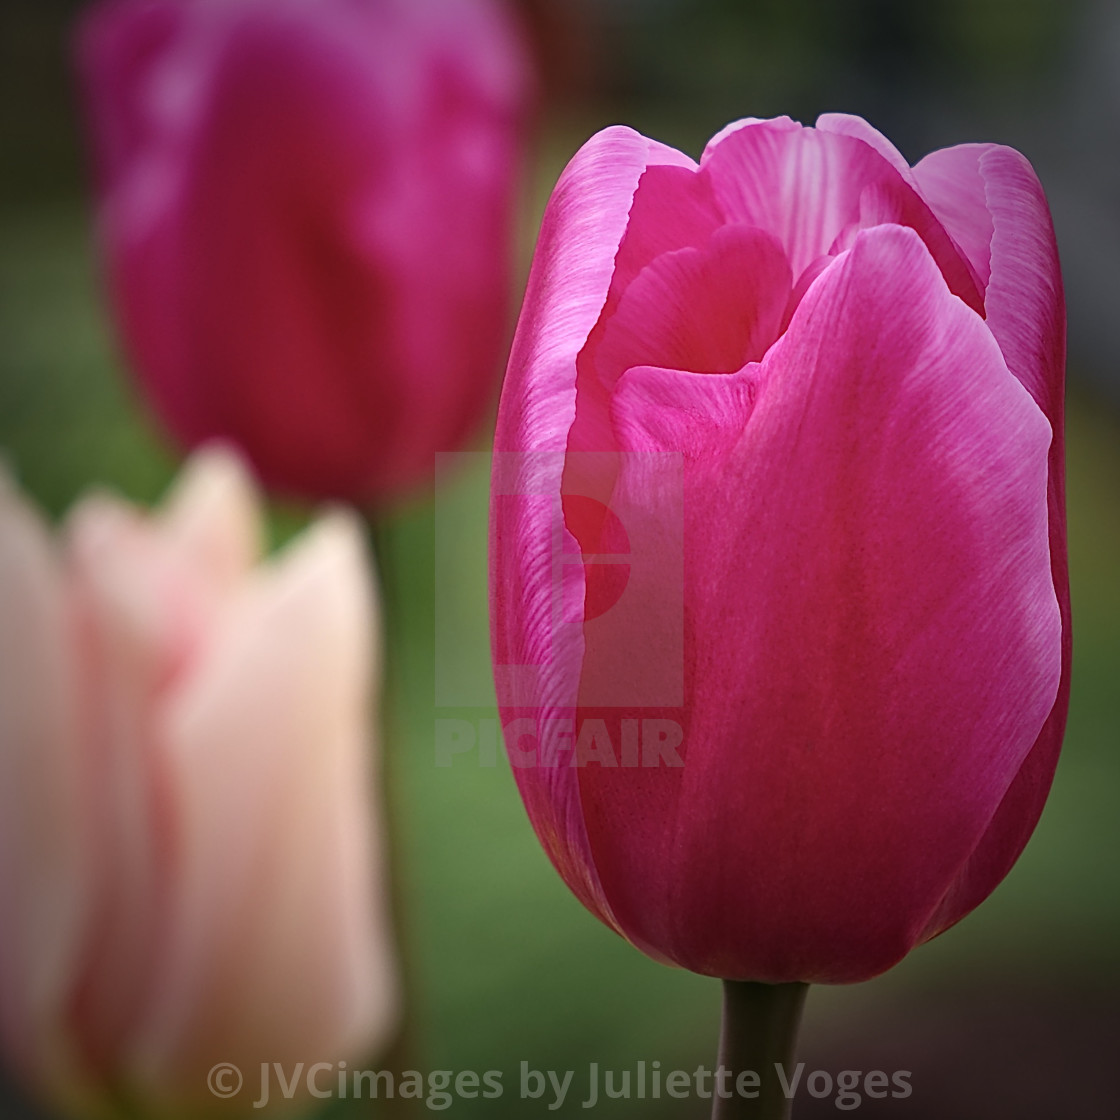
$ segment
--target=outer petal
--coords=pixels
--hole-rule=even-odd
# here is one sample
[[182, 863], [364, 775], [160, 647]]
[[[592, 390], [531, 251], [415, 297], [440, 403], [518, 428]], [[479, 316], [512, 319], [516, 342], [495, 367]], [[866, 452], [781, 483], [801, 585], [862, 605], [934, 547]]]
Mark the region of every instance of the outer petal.
[[[563, 625], [561, 610], [566, 588], [575, 603], [583, 604], [582, 568], [568, 564], [569, 578], [561, 574], [560, 555], [579, 548], [563, 530], [560, 502], [565, 450], [576, 404], [576, 360], [606, 301], [615, 259], [638, 182], [650, 162], [688, 166], [687, 158], [620, 126], [597, 134], [581, 148], [560, 178], [545, 213], [504, 386], [496, 433], [491, 515], [490, 582], [493, 651], [498, 698], [505, 724], [524, 719], [540, 730], [549, 720], [570, 718], [574, 710], [583, 650], [579, 624]], [[553, 765], [516, 766], [518, 746], [507, 738], [521, 794], [544, 849], [575, 894], [605, 921], [612, 921], [588, 853], [575, 775], [545, 742], [539, 752]]]
[[212, 619], [212, 594], [208, 583], [170, 552], [154, 526], [130, 507], [105, 495], [82, 500], [69, 517], [66, 542], [83, 666], [83, 715], [88, 737], [93, 903], [85, 936], [82, 976], [74, 998], [77, 1023], [90, 1057], [103, 1076], [111, 1076], [120, 1040], [132, 1027], [146, 999], [154, 965], [154, 945], [165, 915], [169, 877], [168, 778], [153, 726], [161, 694], [190, 663], [205, 642]]
[[141, 1095], [180, 1108], [214, 1107], [206, 1090], [205, 1073], [216, 1061], [233, 1061], [247, 1071], [267, 1061], [304, 1062], [358, 1056], [382, 1041], [394, 1018], [396, 990], [375, 825], [371, 829], [369, 760], [372, 604], [358, 528], [350, 519], [337, 515], [323, 522], [277, 568], [254, 579], [217, 634], [208, 657], [171, 697], [159, 724], [175, 793], [175, 868], [170, 915], [146, 1015], [132, 1034], [126, 1063]]
[[59, 1089], [66, 1072], [66, 1005], [76, 969], [89, 900], [86, 858], [89, 816], [84, 799], [86, 773], [80, 722], [75, 638], [63, 574], [44, 525], [22, 502], [0, 469], [0, 1038], [5, 1056], [19, 1072], [46, 1088]]
[[[987, 319], [1012, 373], [1022, 382], [1057, 429], [1063, 414], [1066, 322], [1061, 274], [1051, 217], [1043, 190], [1028, 161], [1013, 149], [995, 146], [980, 155], [980, 168], [993, 227]], [[1052, 457], [1060, 463], [1063, 446], [1059, 443]]]
[[120, 208], [131, 212], [132, 220], [148, 220], [167, 203], [166, 191], [172, 186], [166, 144], [180, 139], [200, 94], [200, 80], [205, 72], [193, 51], [184, 60], [194, 63], [165, 70], [167, 53], [189, 25], [193, 4], [155, 1], [139, 4], [132, 0], [109, 0], [85, 10], [77, 30], [76, 46], [99, 189], [107, 193], [124, 192]]
[[970, 146], [931, 154], [914, 169], [924, 188], [936, 176], [961, 188], [962, 195], [976, 201], [973, 165], [982, 184], [992, 227], [991, 274], [986, 298], [988, 323], [1013, 374], [1023, 383], [1050, 421], [1055, 436], [1050, 447], [1047, 496], [1051, 567], [1063, 623], [1062, 677], [1056, 702], [1033, 748], [954, 889], [928, 927], [929, 936], [949, 926], [982, 901], [1009, 870], [1029, 838], [1040, 815], [1053, 778], [1066, 721], [1069, 693], [1071, 638], [1064, 482], [1064, 430], [1065, 308], [1057, 250], [1051, 219], [1043, 191], [1027, 160], [1013, 149], [997, 146]]
[[[430, 80], [414, 112], [395, 117], [397, 161], [378, 155], [372, 169], [388, 174], [386, 184], [372, 183], [363, 198], [359, 226], [361, 243], [382, 260], [389, 277], [387, 318], [396, 330], [391, 340], [407, 399], [399, 432], [389, 429], [386, 457], [401, 464], [386, 480], [394, 485], [431, 475], [434, 452], [459, 446], [493, 402], [507, 350], [518, 180], [523, 156], [523, 121], [531, 93], [525, 52], [505, 3], [429, 0], [419, 4], [397, 2], [394, 6], [398, 40], [414, 38], [423, 55], [412, 67], [426, 66]], [[404, 81], [397, 70], [387, 66], [381, 94], [387, 109], [397, 108]], [[368, 369], [377, 369], [394, 355], [374, 351]]]
[[252, 480], [239, 455], [221, 445], [208, 447], [193, 455], [165, 502], [161, 522], [167, 548], [188, 568], [210, 584], [217, 595], [232, 593], [248, 574], [260, 555], [262, 532], [259, 499]]
[[[784, 336], [761, 364], [735, 376], [755, 380], [757, 394], [732, 456], [723, 432], [710, 458], [696, 450], [694, 415], [709, 378], [682, 378], [677, 432], [666, 407], [668, 374], [635, 370], [620, 382], [614, 421], [625, 447], [689, 449], [685, 472], [685, 766], [635, 772], [590, 765], [578, 771], [586, 825], [599, 878], [622, 930], [693, 970], [733, 978], [843, 982], [866, 978], [896, 963], [914, 944], [993, 817], [1051, 710], [1060, 674], [1060, 621], [1050, 569], [1045, 496], [1050, 427], [1006, 367], [984, 323], [950, 294], [922, 243], [910, 230], [883, 226], [860, 235], [852, 251], [816, 279]], [[648, 503], [657, 481], [629, 469], [625, 454], [615, 498], [622, 508]], [[720, 386], [718, 414], [742, 422], [751, 393], [736, 399]], [[656, 393], [656, 430], [644, 422], [646, 384]]]

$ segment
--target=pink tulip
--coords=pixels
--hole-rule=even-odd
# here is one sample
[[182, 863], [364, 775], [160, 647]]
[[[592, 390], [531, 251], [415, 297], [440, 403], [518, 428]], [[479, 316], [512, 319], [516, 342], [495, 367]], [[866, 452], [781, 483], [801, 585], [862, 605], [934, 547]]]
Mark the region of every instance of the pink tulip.
[[852, 982], [880, 973], [977, 906], [1010, 870], [1039, 817], [1060, 749], [1068, 698], [1069, 641], [1062, 431], [1064, 308], [1056, 247], [1045, 197], [1026, 159], [1004, 146], [970, 144], [933, 153], [913, 167], [863, 119], [828, 114], [809, 129], [787, 119], [738, 121], [712, 139], [698, 162], [622, 127], [593, 136], [563, 172], [546, 212], [499, 409], [491, 527], [493, 640], [498, 692], [514, 771], [538, 837], [569, 886], [592, 912], [651, 956], [731, 980]]
[[218, 436], [240, 443], [270, 487], [301, 495], [380, 500], [431, 476], [435, 454], [467, 440], [493, 397], [506, 334], [516, 182], [528, 75], [517, 28], [495, 0], [108, 0], [94, 7], [81, 28], [78, 50], [98, 176], [99, 233], [120, 334], [142, 387], [174, 438], [188, 447]]
[[121, 1092], [145, 1115], [208, 1115], [222, 1103], [208, 1091], [207, 1072], [218, 1062], [235, 1062], [247, 1080], [232, 1109], [251, 1116], [260, 1063], [332, 1062], [365, 1055], [384, 1040], [395, 1019], [395, 969], [383, 894], [369, 773], [374, 606], [357, 525], [342, 512], [328, 515], [276, 560], [257, 566], [258, 510], [245, 474], [227, 453], [201, 452], [163, 510], [149, 518], [110, 496], [87, 497], [73, 512], [58, 548], [35, 512], [6, 483], [0, 489], [0, 1038], [7, 1063], [63, 1109], [93, 1116]]

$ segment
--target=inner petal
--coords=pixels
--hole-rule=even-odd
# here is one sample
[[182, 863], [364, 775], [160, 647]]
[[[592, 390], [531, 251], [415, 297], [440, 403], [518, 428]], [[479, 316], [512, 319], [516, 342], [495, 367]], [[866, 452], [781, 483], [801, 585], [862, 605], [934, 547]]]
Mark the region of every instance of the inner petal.
[[619, 246], [606, 307], [609, 314], [617, 304], [617, 300], [641, 270], [663, 253], [688, 247], [703, 246], [725, 220], [712, 195], [710, 184], [689, 168], [674, 166], [652, 165], [642, 174], [632, 202], [626, 232]]
[[753, 122], [726, 131], [711, 142], [702, 159], [698, 177], [710, 184], [716, 203], [729, 218], [770, 230], [783, 245], [795, 274], [800, 275], [821, 255], [834, 255], [850, 246], [859, 230], [885, 224], [910, 226], [922, 237], [952, 292], [983, 315], [983, 285], [963, 254], [924, 201], [883, 151], [854, 135], [805, 128], [787, 120]]
[[760, 360], [779, 335], [792, 288], [792, 275], [787, 257], [774, 236], [754, 226], [735, 224], [718, 228], [702, 247], [690, 247], [663, 253], [642, 269], [623, 292], [613, 315], [607, 320], [593, 359], [600, 381], [609, 390], [627, 369], [637, 366], [655, 366], [699, 373], [733, 373], [749, 362]]
[[830, 249], [830, 254], [837, 254], [852, 247], [856, 237], [861, 230], [889, 224], [907, 226], [915, 230], [921, 236], [951, 291], [983, 317], [985, 313], [983, 297], [985, 282], [939, 222], [933, 216], [926, 203], [907, 184], [888, 179], [868, 184], [861, 190], [858, 217], [840, 233]]
[[815, 131], [788, 121], [758, 122], [736, 130], [709, 145], [701, 162], [700, 177], [709, 181], [717, 201], [729, 218], [756, 225], [773, 233], [784, 246], [795, 274], [800, 274], [814, 259], [828, 252], [836, 236], [858, 216], [860, 193], [865, 184], [893, 171], [883, 158], [867, 145], [849, 137]]

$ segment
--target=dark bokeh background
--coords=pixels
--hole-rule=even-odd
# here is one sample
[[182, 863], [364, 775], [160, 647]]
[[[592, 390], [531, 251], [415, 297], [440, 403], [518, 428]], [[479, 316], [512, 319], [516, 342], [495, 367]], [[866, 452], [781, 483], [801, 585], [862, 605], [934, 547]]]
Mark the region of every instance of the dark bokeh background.
[[[1067, 745], [1049, 806], [1030, 846], [1003, 886], [967, 921], [874, 982], [810, 995], [803, 1051], [808, 1070], [913, 1070], [911, 1098], [862, 1103], [857, 1115], [966, 1120], [1102, 1120], [1118, 1115], [1114, 1059], [1120, 1036], [1120, 905], [1118, 883], [1120, 764], [1120, 333], [1116, 329], [1115, 262], [1120, 252], [1120, 6], [1101, 0], [857, 0], [583, 0], [526, 0], [538, 38], [547, 92], [522, 237], [526, 264], [547, 193], [567, 158], [593, 130], [619, 120], [697, 154], [708, 136], [732, 118], [787, 113], [807, 122], [825, 110], [860, 112], [886, 132], [912, 161], [937, 146], [968, 140], [996, 140], [1018, 146], [1034, 163], [1053, 203], [1070, 304], [1069, 498], [1076, 668]], [[505, 765], [485, 769], [467, 755], [450, 768], [434, 767], [434, 720], [493, 717], [489, 709], [436, 708], [433, 506], [417, 499], [390, 519], [386, 572], [392, 655], [390, 745], [399, 815], [421, 1069], [504, 1069], [506, 1093], [499, 1101], [457, 1103], [452, 1114], [509, 1117], [581, 1114], [589, 1061], [616, 1071], [658, 1058], [665, 1068], [693, 1068], [714, 1056], [718, 991], [714, 982], [654, 965], [599, 925], [570, 897], [535, 844]], [[115, 348], [96, 281], [75, 101], [66, 70], [66, 34], [79, 3], [4, 0], [0, 12], [0, 451], [32, 494], [56, 515], [95, 479], [146, 502], [157, 498], [176, 461], [134, 398]], [[472, 675], [488, 662], [485, 590], [486, 475], [476, 468], [454, 479], [441, 504], [441, 537], [452, 542], [454, 574], [439, 605], [456, 623], [441, 629], [441, 658]], [[577, 1071], [568, 1102], [559, 1113], [517, 1097], [518, 1067], [523, 1059], [534, 1068]], [[702, 1117], [704, 1103], [616, 1100], [596, 1110], [606, 1116]], [[836, 1115], [835, 1105], [800, 1095], [799, 1117]], [[279, 537], [303, 516], [287, 509], [276, 516]]]

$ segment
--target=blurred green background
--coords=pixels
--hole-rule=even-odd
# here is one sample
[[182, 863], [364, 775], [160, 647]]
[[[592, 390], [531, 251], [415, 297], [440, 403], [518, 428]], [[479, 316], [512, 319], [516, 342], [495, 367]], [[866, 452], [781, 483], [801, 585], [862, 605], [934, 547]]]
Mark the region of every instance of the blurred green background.
[[[1072, 355], [1068, 420], [1070, 540], [1075, 626], [1073, 696], [1065, 752], [1046, 813], [1021, 861], [989, 901], [960, 925], [873, 983], [810, 994], [803, 1050], [808, 1069], [913, 1069], [913, 1098], [863, 1103], [859, 1116], [1086, 1118], [1118, 1115], [1112, 1063], [1120, 1036], [1120, 904], [1118, 884], [1120, 765], [1120, 383], [1111, 324], [1089, 314], [1104, 283], [1107, 309], [1117, 289], [1076, 246], [1108, 240], [1120, 220], [1112, 155], [1078, 139], [1115, 132], [1116, 92], [1091, 80], [1103, 6], [1046, 0], [828, 4], [821, 0], [525, 4], [538, 35], [546, 94], [525, 207], [522, 280], [547, 192], [572, 151], [596, 128], [621, 120], [697, 155], [708, 135], [734, 117], [786, 112], [807, 121], [826, 109], [863, 112], [914, 159], [933, 146], [976, 138], [1014, 143], [1034, 161], [1053, 200], [1070, 290]], [[548, 1116], [547, 1100], [518, 1100], [518, 1066], [577, 1072], [561, 1116], [581, 1114], [589, 1061], [620, 1071], [643, 1059], [686, 1070], [714, 1059], [719, 995], [715, 982], [652, 964], [585, 913], [554, 874], [531, 833], [506, 764], [483, 768], [472, 753], [435, 767], [435, 720], [494, 718], [493, 710], [435, 707], [434, 506], [421, 498], [391, 513], [382, 537], [391, 663], [387, 745], [398, 824], [418, 1069], [504, 1070], [503, 1098], [455, 1104], [453, 1115]], [[0, 452], [31, 494], [57, 516], [92, 482], [108, 483], [140, 502], [156, 500], [177, 463], [133, 394], [114, 343], [97, 279], [75, 106], [66, 67], [66, 32], [78, 4], [6, 0], [0, 25]], [[452, 479], [441, 501], [441, 530], [453, 533], [455, 577], [440, 587], [457, 628], [440, 655], [469, 675], [488, 662], [485, 473], [474, 468]], [[597, 1109], [606, 1116], [704, 1116], [704, 1103], [616, 1100]], [[800, 1097], [798, 1116], [833, 1115], [833, 1103]], [[277, 511], [278, 540], [301, 522], [303, 510]], [[372, 1106], [336, 1106], [331, 1115], [376, 1115]], [[1079, 231], [1103, 207], [1095, 238]]]

